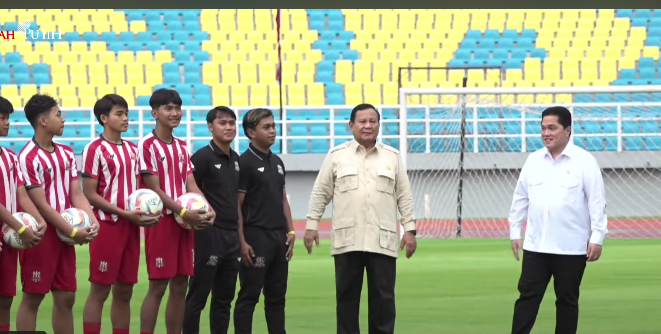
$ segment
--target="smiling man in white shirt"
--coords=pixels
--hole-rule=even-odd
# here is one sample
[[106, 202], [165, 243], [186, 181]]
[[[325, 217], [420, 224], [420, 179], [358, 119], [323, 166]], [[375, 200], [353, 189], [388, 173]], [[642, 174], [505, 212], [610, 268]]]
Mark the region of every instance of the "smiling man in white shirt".
[[[607, 223], [605, 191], [601, 171], [595, 158], [587, 151], [570, 143], [572, 119], [570, 111], [563, 107], [551, 107], [542, 112], [541, 133], [545, 147], [529, 155], [521, 171], [514, 193], [509, 217], [511, 246], [515, 257], [519, 261], [519, 252], [523, 250], [522, 270], [518, 285], [520, 295], [515, 304], [511, 334], [529, 334], [533, 328], [541, 302], [551, 277], [553, 277], [556, 297], [556, 334], [573, 334], [577, 333], [579, 309], [578, 305], [580, 285], [587, 262], [599, 260], [603, 241], [607, 232]], [[521, 239], [522, 227], [527, 217], [528, 223], [523, 244]]]

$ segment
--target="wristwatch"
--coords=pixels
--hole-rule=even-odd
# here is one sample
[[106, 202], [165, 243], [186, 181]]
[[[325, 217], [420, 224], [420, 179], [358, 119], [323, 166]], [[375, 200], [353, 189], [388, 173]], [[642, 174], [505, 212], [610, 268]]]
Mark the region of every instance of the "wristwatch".
[[407, 231], [405, 232], [410, 233], [414, 235], [415, 237], [417, 232], [415, 231], [417, 230], [409, 230], [411, 231]]

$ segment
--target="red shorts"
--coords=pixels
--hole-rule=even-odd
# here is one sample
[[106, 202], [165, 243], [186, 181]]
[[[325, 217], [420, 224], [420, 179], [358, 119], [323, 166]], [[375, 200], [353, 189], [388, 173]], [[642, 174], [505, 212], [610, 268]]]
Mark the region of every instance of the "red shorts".
[[99, 220], [100, 227], [98, 236], [91, 242], [89, 247], [90, 255], [90, 282], [102, 285], [111, 285], [117, 282], [128, 284], [136, 284], [138, 281], [139, 261], [140, 255], [140, 227], [125, 219], [119, 218], [116, 222]]
[[1, 252], [0, 253], [0, 296], [8, 297], [12, 297], [16, 296], [16, 281], [18, 266], [18, 258], [19, 250], [3, 243]]
[[193, 268], [194, 258], [194, 230], [184, 230], [176, 221], [172, 215], [161, 216], [158, 225], [144, 229], [145, 237], [145, 251], [148, 275], [150, 280], [157, 279], [168, 279], [178, 275], [185, 276], [192, 276], [194, 272]]
[[47, 294], [53, 289], [74, 292], [77, 290], [76, 261], [76, 253], [73, 245], [69, 245], [61, 241], [57, 235], [56, 229], [52, 224], [48, 224], [46, 232], [38, 245], [21, 251], [19, 255], [19, 260], [21, 267], [21, 280], [24, 292], [36, 294]]

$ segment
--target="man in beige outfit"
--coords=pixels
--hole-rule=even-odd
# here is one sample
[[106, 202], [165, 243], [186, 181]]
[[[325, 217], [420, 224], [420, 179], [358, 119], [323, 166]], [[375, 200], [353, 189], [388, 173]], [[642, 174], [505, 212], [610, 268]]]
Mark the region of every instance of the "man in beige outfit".
[[[393, 334], [395, 325], [395, 282], [398, 251], [406, 248], [406, 257], [410, 258], [416, 250], [416, 226], [409, 181], [397, 150], [376, 141], [379, 131], [380, 116], [372, 104], [360, 104], [352, 110], [349, 124], [355, 140], [333, 147], [326, 157], [316, 180], [310, 199], [304, 243], [310, 254], [313, 244], [319, 245], [318, 224], [327, 205], [333, 200], [333, 213], [331, 237], [331, 254], [334, 258], [335, 265], [337, 334], [359, 334], [359, 308], [364, 272], [367, 271], [369, 298], [369, 334]], [[398, 208], [401, 215], [402, 224], [405, 232], [398, 250]]]

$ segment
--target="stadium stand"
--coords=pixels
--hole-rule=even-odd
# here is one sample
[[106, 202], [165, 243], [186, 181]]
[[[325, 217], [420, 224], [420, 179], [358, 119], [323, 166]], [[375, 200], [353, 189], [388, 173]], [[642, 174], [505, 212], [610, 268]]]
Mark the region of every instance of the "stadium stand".
[[[286, 131], [288, 153], [321, 153], [347, 139], [314, 139], [309, 136], [330, 136], [330, 106], [339, 106], [334, 117], [340, 120], [347, 120], [350, 110], [342, 107], [364, 102], [387, 105], [398, 104], [398, 75], [400, 67], [485, 67], [469, 71], [469, 87], [545, 87], [661, 84], [658, 62], [661, 43], [661, 9], [505, 10], [422, 10], [282, 9], [283, 104], [288, 107]], [[252, 106], [279, 105], [279, 89], [276, 79], [277, 53], [276, 49], [275, 10], [153, 9], [82, 10], [74, 9], [0, 9], [3, 32], [17, 30], [20, 22], [31, 21], [30, 29], [60, 29], [61, 40], [42, 35], [10, 40], [0, 44], [0, 93], [21, 107], [33, 93], [40, 92], [56, 96], [63, 108], [91, 107], [98, 97], [113, 92], [124, 96], [132, 107], [148, 106], [149, 95], [155, 88], [170, 87], [179, 90], [185, 106], [231, 105], [239, 111], [239, 117]], [[464, 71], [424, 69], [403, 71], [402, 87], [460, 87]], [[89, 138], [99, 127], [74, 123], [93, 120], [90, 111], [68, 111], [65, 116], [72, 125], [66, 127], [65, 137]], [[661, 101], [660, 94], [608, 95], [579, 95], [555, 102]], [[618, 132], [614, 121], [584, 121], [577, 124], [577, 133], [610, 134]], [[661, 150], [659, 137], [636, 136], [625, 140], [626, 150]], [[615, 136], [581, 138], [580, 144], [591, 150], [615, 150]], [[630, 121], [622, 125], [625, 135], [660, 131], [657, 121]], [[575, 116], [613, 116], [613, 107], [574, 108]], [[503, 128], [487, 122], [482, 126], [492, 133], [516, 134], [522, 130], [515, 122], [504, 122]], [[206, 136], [208, 131], [203, 123], [177, 129], [177, 135]], [[626, 115], [661, 116], [660, 107], [625, 109]], [[498, 111], [481, 109], [478, 114], [517, 119], [520, 114], [504, 109]], [[29, 126], [12, 127], [12, 135], [23, 142], [33, 134]], [[483, 149], [519, 151], [521, 139], [510, 138], [511, 145]], [[335, 137], [350, 135], [346, 124], [332, 124]], [[398, 123], [384, 123], [382, 134], [398, 135]], [[383, 119], [390, 120], [398, 118], [395, 108], [384, 108]], [[541, 147], [540, 138], [527, 138], [529, 151]], [[421, 132], [422, 123], [407, 125], [411, 133]], [[526, 125], [526, 132], [539, 131], [534, 121]], [[194, 111], [191, 120], [203, 120], [204, 112]], [[79, 152], [85, 141], [72, 141], [71, 145]], [[424, 151], [425, 145], [410, 145], [411, 152]], [[132, 126], [128, 136], [140, 136], [137, 126]], [[421, 118], [419, 112], [411, 109], [409, 119]], [[205, 144], [205, 140], [194, 141], [194, 151]], [[239, 141], [241, 151], [248, 145], [242, 136]], [[396, 139], [385, 139], [388, 144], [398, 146]], [[434, 150], [457, 149], [441, 145]], [[534, 102], [546, 102], [543, 96], [538, 96]], [[144, 119], [150, 120], [149, 112], [143, 112]]]

